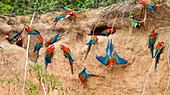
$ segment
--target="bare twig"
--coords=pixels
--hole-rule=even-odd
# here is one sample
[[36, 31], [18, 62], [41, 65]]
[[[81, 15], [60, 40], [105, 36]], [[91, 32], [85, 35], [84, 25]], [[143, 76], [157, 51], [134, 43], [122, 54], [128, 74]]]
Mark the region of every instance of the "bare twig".
[[170, 65], [169, 60], [170, 62], [169, 58], [170, 54], [169, 56], [170, 52], [170, 42], [169, 40], [169, 45], [167, 57], [169, 68], [169, 78], [167, 87], [164, 93], [164, 95], [165, 95], [168, 90], [170, 82]]
[[[151, 71], [152, 67], [154, 63], [154, 62], [152, 58], [152, 63], [150, 69], [146, 80], [144, 86], [143, 90], [142, 95], [144, 95], [146, 85]], [[155, 56], [157, 56], [159, 51], [164, 47], [162, 45], [161, 48], [160, 48]]]
[[[26, 73], [28, 61], [28, 53], [30, 40], [30, 35], [28, 35], [27, 50], [26, 57], [25, 72], [24, 77], [24, 81], [23, 88], [22, 95], [24, 95], [25, 86], [26, 78]], [[33, 20], [36, 12], [34, 12], [33, 16], [30, 23], [30, 28], [32, 24], [32, 22]]]

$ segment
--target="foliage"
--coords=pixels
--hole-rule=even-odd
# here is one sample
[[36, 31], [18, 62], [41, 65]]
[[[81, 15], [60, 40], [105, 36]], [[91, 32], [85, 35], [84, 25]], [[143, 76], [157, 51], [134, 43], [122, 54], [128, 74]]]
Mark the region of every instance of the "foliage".
[[[45, 81], [45, 85], [47, 85], [46, 89], [48, 92], [48, 94], [50, 90], [53, 91], [56, 89], [57, 91], [58, 89], [58, 93], [62, 92], [63, 94], [66, 93], [70, 93], [70, 92], [69, 88], [66, 88], [66, 89], [62, 86], [62, 82], [56, 77], [55, 73], [53, 74], [48, 74], [45, 76], [46, 75], [42, 72], [40, 73], [36, 73], [40, 70], [43, 71], [42, 67], [43, 66], [37, 63], [37, 64], [34, 63], [33, 65], [29, 64], [29, 68], [31, 69], [27, 70], [27, 73], [28, 71], [31, 77], [31, 80], [29, 80], [27, 79], [25, 86], [25, 89], [29, 95], [34, 95], [32, 94], [36, 95], [39, 94], [39, 89], [37, 89], [41, 87], [41, 84], [34, 83], [32, 80], [37, 79], [38, 79], [40, 83], [40, 77], [43, 77], [43, 84]], [[20, 72], [19, 72], [15, 75], [9, 78], [8, 79], [5, 75], [5, 77], [0, 79], [1, 85], [5, 82], [6, 82], [10, 85], [11, 83], [14, 87], [14, 89], [12, 90], [19, 91], [15, 89], [19, 89], [23, 87], [23, 83], [25, 83], [21, 80], [23, 80], [23, 78], [22, 74], [24, 71], [23, 72], [21, 68]]]
[[57, 7], [57, 8], [66, 7], [74, 9], [75, 11], [79, 11], [88, 9], [93, 8], [97, 8], [101, 6], [106, 6], [122, 1], [126, 1], [124, 0], [3, 0], [1, 1], [0, 2], [0, 6], [1, 12], [0, 10], [0, 15], [9, 16], [22, 15], [31, 14], [36, 11], [39, 13], [45, 13], [50, 11], [54, 11], [54, 8]]

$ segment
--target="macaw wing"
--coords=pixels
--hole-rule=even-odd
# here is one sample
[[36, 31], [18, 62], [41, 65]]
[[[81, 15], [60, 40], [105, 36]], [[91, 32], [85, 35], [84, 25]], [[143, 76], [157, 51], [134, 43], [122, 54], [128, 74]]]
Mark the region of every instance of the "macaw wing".
[[53, 43], [57, 40], [60, 33], [59, 33], [55, 35], [52, 39], [51, 43]]
[[91, 38], [87, 44], [87, 45], [94, 44], [94, 42], [92, 38]]
[[98, 56], [96, 56], [96, 59], [100, 62], [106, 66], [110, 64], [108, 64], [110, 60], [110, 59], [108, 55], [104, 56], [106, 57]]
[[114, 58], [116, 58], [117, 64], [118, 65], [123, 64], [127, 64], [127, 61], [124, 59], [119, 57], [115, 51], [113, 57]]
[[155, 54], [154, 59], [158, 54], [159, 53], [158, 50], [160, 49], [156, 49], [155, 52]]
[[13, 40], [11, 39], [17, 40], [18, 36], [19, 38], [19, 33], [15, 34], [8, 40]]

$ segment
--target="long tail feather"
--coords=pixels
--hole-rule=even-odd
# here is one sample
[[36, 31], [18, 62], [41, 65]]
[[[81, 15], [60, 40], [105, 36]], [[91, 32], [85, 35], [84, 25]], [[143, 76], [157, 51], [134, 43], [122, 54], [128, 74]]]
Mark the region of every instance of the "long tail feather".
[[91, 47], [91, 43], [90, 45], [89, 43], [86, 55], [84, 59], [85, 60], [86, 59]]
[[155, 62], [155, 67], [154, 72], [156, 70], [158, 61], [156, 57]]
[[59, 38], [68, 34], [67, 32], [66, 34], [64, 34], [58, 37]]
[[73, 67], [73, 59], [70, 58], [69, 61], [71, 67], [71, 71], [74, 76]]
[[93, 74], [92, 76], [102, 77], [105, 78], [105, 76], [104, 76]]
[[56, 25], [57, 23], [56, 21], [54, 25], [55, 26], [53, 26], [51, 31], [49, 32], [51, 33]]
[[150, 47], [150, 50], [152, 58], [153, 58], [153, 50], [154, 46], [152, 44]]
[[156, 18], [158, 18], [158, 17], [154, 11], [153, 13], [155, 14]]

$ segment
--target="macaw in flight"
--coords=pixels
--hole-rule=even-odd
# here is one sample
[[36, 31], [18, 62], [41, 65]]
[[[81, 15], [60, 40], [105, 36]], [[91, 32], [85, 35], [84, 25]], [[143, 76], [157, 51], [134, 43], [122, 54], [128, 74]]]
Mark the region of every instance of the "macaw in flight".
[[94, 76], [106, 78], [104, 76], [98, 75], [88, 72], [86, 72], [86, 68], [84, 66], [84, 69], [79, 73], [79, 77], [82, 84], [83, 83], [84, 84], [87, 76]]
[[113, 67], [113, 63], [117, 64], [118, 65], [123, 64], [127, 64], [127, 61], [122, 58], [119, 57], [115, 51], [113, 55], [112, 54], [114, 48], [112, 43], [112, 39], [111, 38], [110, 44], [109, 46], [109, 41], [108, 39], [108, 44], [106, 50], [106, 56], [105, 57], [101, 56], [96, 56], [96, 59], [104, 65], [106, 66], [110, 65], [109, 66], [111, 69]]

